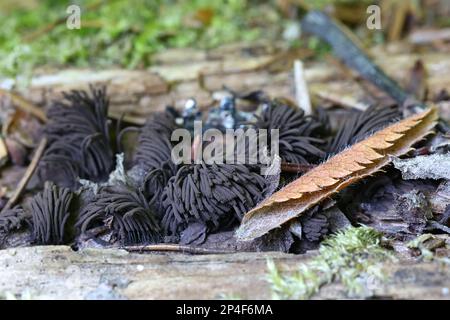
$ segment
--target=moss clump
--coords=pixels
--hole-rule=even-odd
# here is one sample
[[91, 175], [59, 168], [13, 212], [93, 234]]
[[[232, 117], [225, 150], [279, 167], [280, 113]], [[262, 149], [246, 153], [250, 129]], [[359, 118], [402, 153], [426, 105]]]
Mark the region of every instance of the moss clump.
[[365, 226], [357, 228], [349, 228], [324, 240], [321, 245], [318, 256], [308, 263], [300, 265], [299, 270], [293, 274], [287, 275], [281, 274], [272, 260], [268, 260], [268, 277], [273, 293], [273, 297], [277, 299], [307, 299], [317, 293], [322, 286], [335, 281], [339, 281], [347, 288], [349, 296], [361, 296], [365, 294], [370, 281], [383, 281], [384, 277], [381, 271], [381, 262], [394, 259], [390, 252], [381, 246], [382, 234], [373, 229]]

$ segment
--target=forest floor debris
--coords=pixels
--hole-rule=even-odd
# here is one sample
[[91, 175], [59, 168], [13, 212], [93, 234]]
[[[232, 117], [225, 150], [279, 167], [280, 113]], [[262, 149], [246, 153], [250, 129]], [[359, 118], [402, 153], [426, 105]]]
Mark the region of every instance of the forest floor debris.
[[450, 152], [445, 154], [435, 154], [423, 156], [418, 156], [413, 158], [407, 159], [394, 159], [393, 163], [396, 168], [401, 171], [403, 179], [407, 180], [412, 179], [432, 179], [436, 180], [443, 179], [450, 180]]
[[[61, 179], [71, 190], [45, 183], [44, 194], [38, 181], [30, 181], [30, 186], [25, 190], [30, 174], [17, 194], [23, 194], [25, 214], [19, 217], [20, 207], [11, 210], [9, 203], [1, 202], [7, 214], [0, 216], [0, 246], [6, 248], [35, 244], [67, 243], [79, 252], [66, 251], [62, 256], [76, 258], [102, 248], [106, 254], [120, 255], [124, 249], [134, 252], [153, 252], [142, 256], [143, 261], [167, 257], [171, 260], [186, 256], [173, 253], [205, 254], [222, 253], [212, 257], [226, 265], [243, 251], [280, 251], [302, 253], [295, 260], [309, 259], [300, 277], [291, 264], [293, 273], [282, 274], [269, 262], [271, 278], [280, 297], [291, 298], [321, 297], [320, 287], [326, 290], [341, 282], [341, 296], [377, 297], [383, 284], [361, 284], [359, 276], [380, 280], [381, 268], [391, 263], [387, 249], [379, 246], [382, 232], [395, 249], [402, 247], [402, 254], [413, 266], [398, 273], [434, 266], [437, 286], [446, 285], [432, 294], [443, 298], [448, 293], [447, 278], [449, 206], [434, 200], [447, 198], [446, 175], [439, 176], [439, 181], [430, 181], [430, 175], [411, 181], [403, 181], [397, 169], [389, 167], [351, 188], [343, 190], [331, 201], [324, 201], [295, 221], [251, 243], [242, 244], [233, 237], [233, 231], [244, 214], [276, 188], [287, 184], [306, 171], [315, 172], [324, 160], [359, 142], [391, 122], [398, 121], [389, 139], [370, 144], [372, 155], [379, 151], [387, 158], [392, 143], [398, 140], [404, 143], [401, 118], [413, 112], [408, 95], [396, 83], [378, 70], [384, 81], [382, 89], [398, 100], [398, 105], [379, 101], [379, 109], [362, 102], [349, 87], [345, 88], [356, 98], [351, 104], [328, 100], [327, 108], [316, 107], [312, 116], [306, 115], [286, 98], [272, 98], [270, 92], [294, 94], [285, 83], [290, 80], [286, 73], [266, 70], [274, 52], [257, 57], [250, 53], [240, 50], [245, 59], [229, 59], [230, 51], [211, 51], [203, 57], [219, 54], [205, 64], [183, 69], [178, 62], [174, 75], [157, 66], [149, 71], [107, 71], [95, 73], [96, 82], [111, 85], [113, 105], [121, 107], [112, 113], [108, 112], [109, 100], [104, 90], [83, 91], [90, 79], [84, 78], [77, 84], [72, 75], [86, 73], [75, 71], [58, 86], [58, 77], [47, 76], [47, 84], [36, 89], [36, 82], [31, 82], [29, 97], [45, 106], [55, 96], [58, 101], [50, 110], [45, 134], [51, 141], [43, 162], [49, 164], [45, 180], [56, 179], [59, 163], [70, 179]], [[281, 174], [279, 168], [276, 182], [247, 167], [208, 166], [179, 167], [168, 162], [168, 136], [177, 125], [189, 129], [199, 115], [205, 116], [208, 125], [223, 130], [231, 123], [250, 115], [258, 119], [252, 123], [258, 128], [283, 128]], [[148, 112], [153, 114], [139, 131], [137, 158], [127, 153], [117, 159], [116, 170], [120, 177], [103, 185], [114, 168], [114, 158], [122, 151], [120, 111], [131, 109], [137, 112], [131, 119], [142, 119]], [[121, 298], [134, 296], [127, 293], [129, 286], [146, 286], [128, 279], [102, 279], [76, 293], [83, 298]], [[320, 187], [334, 184], [334, 175], [343, 176], [356, 172], [362, 163], [348, 163], [313, 182]], [[445, 112], [445, 78], [438, 74], [439, 84], [425, 89], [439, 92], [439, 96], [421, 94], [420, 98], [435, 101]], [[72, 191], [78, 191], [80, 175], [85, 186], [96, 185], [94, 195], [88, 194], [69, 212]], [[312, 74], [305, 68], [303, 80], [308, 80], [312, 92], [328, 80], [331, 88], [342, 75], [321, 74], [315, 85], [307, 79]], [[434, 158], [436, 150], [427, 139], [415, 152], [408, 153], [413, 159]], [[13, 166], [24, 165], [35, 146], [25, 139], [17, 139], [25, 152], [22, 161], [11, 161]], [[21, 291], [19, 284], [13, 294], [5, 281], [5, 297], [45, 296], [45, 293]], [[231, 79], [238, 82], [232, 89], [224, 88], [218, 101], [214, 99], [217, 89]], [[34, 247], [37, 255], [57, 255], [62, 246], [45, 253], [46, 248]], [[31, 248], [0, 250], [0, 260], [3, 253], [21, 254]], [[369, 60], [362, 66], [350, 61], [350, 66], [367, 75], [362, 69], [372, 65]], [[185, 101], [191, 92], [203, 94], [201, 104], [192, 99]], [[130, 183], [126, 171], [132, 167], [140, 169]], [[66, 100], [61, 100], [61, 92], [80, 85], [82, 90], [63, 95]], [[420, 121], [412, 120], [406, 127], [417, 133]], [[155, 105], [170, 104], [174, 106], [155, 114]], [[437, 136], [445, 136], [445, 119], [441, 119]], [[239, 292], [214, 292], [219, 295], [247, 296]], [[18, 195], [10, 196], [2, 189], [2, 197], [16, 202]], [[346, 81], [361, 81], [345, 72]], [[198, 256], [189, 256], [184, 262], [194, 263]], [[127, 253], [121, 259], [135, 259], [134, 253]], [[135, 271], [142, 272], [147, 267], [138, 263]], [[426, 286], [426, 280], [415, 282], [412, 286]], [[355, 256], [361, 257], [354, 266], [348, 266]], [[206, 255], [204, 269], [212, 266]], [[277, 259], [283, 260], [286, 256], [269, 253]], [[41, 116], [31, 108], [30, 113], [42, 120]], [[210, 283], [197, 281], [211, 290]], [[334, 48], [341, 57], [346, 51]], [[82, 218], [74, 224], [80, 209]], [[399, 269], [405, 261], [395, 261]], [[31, 209], [25, 205], [31, 196]], [[69, 271], [76, 278], [82, 273]], [[58, 217], [50, 217], [52, 211], [58, 213]], [[160, 251], [174, 251], [170, 256]], [[6, 140], [11, 133], [4, 129]], [[348, 226], [367, 225], [356, 229]], [[369, 80], [378, 83], [371, 74]], [[337, 90], [341, 98], [345, 91]], [[16, 105], [27, 100], [15, 100]], [[194, 139], [194, 153], [198, 145]], [[151, 296], [144, 290], [142, 296]], [[420, 108], [427, 104], [416, 103]], [[372, 268], [371, 262], [380, 267]], [[411, 69], [401, 68], [404, 73]]]

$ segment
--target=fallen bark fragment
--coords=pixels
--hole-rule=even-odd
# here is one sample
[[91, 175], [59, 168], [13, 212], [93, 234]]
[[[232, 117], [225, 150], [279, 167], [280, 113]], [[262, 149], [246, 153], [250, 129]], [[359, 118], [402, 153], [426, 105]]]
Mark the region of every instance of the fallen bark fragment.
[[424, 194], [416, 190], [413, 190], [405, 194], [395, 195], [395, 202], [394, 206], [396, 212], [407, 225], [407, 232], [414, 234], [421, 234], [424, 230], [427, 225], [427, 221], [433, 217], [429, 204]]
[[436, 154], [424, 156], [419, 156], [409, 159], [394, 159], [393, 163], [396, 168], [401, 171], [403, 179], [407, 180], [412, 179], [432, 179], [436, 180], [441, 179], [445, 179], [450, 180], [450, 153], [445, 154]]
[[241, 240], [250, 240], [261, 236], [303, 213], [314, 205], [336, 193], [351, 184], [373, 174], [391, 162], [392, 156], [399, 156], [408, 152], [412, 145], [430, 133], [431, 129], [435, 126], [438, 117], [437, 109], [433, 107], [419, 114], [412, 116], [394, 124], [378, 132], [331, 158], [326, 162], [310, 171], [271, 196], [247, 213], [244, 217], [240, 227], [237, 231], [237, 237]]
[[437, 189], [432, 195], [430, 198], [430, 202], [433, 212], [439, 214], [444, 214], [446, 211], [447, 207], [449, 207], [450, 203], [450, 181], [446, 181], [442, 183], [441, 183]]
[[436, 190], [438, 183], [431, 180], [420, 180], [414, 181], [401, 179], [401, 175], [394, 169], [390, 167], [385, 174], [379, 174], [375, 177], [369, 179], [352, 188], [349, 188], [340, 194], [340, 204], [347, 216], [355, 225], [360, 224], [371, 227], [392, 239], [400, 240], [404, 241], [416, 236], [425, 230], [428, 230], [428, 223], [433, 220], [440, 221], [440, 217], [436, 215], [431, 203], [432, 195]]

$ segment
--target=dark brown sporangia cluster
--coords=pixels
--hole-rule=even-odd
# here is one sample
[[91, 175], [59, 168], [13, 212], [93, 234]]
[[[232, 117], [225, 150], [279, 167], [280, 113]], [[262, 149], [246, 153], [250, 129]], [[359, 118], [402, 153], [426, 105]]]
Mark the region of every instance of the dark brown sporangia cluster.
[[369, 135], [391, 123], [401, 119], [400, 109], [395, 105], [381, 107], [377, 105], [373, 105], [364, 111], [349, 113], [340, 127], [329, 143], [326, 151], [330, 154], [335, 154], [341, 151], [345, 148], [364, 139]]
[[113, 238], [123, 245], [139, 243], [151, 243], [161, 241], [161, 234], [158, 220], [147, 199], [144, 195], [141, 189], [135, 189], [122, 184], [103, 188], [94, 198], [91, 202], [86, 205], [81, 211], [76, 224], [77, 228], [84, 234], [88, 229], [98, 226], [105, 225], [111, 229]]
[[311, 242], [316, 242], [323, 238], [329, 231], [329, 222], [327, 217], [319, 211], [319, 207], [317, 206], [308, 212], [303, 216], [299, 218], [299, 220], [302, 226], [302, 232], [305, 239]]
[[[48, 139], [48, 146], [40, 163], [37, 173], [45, 188], [29, 200], [27, 204], [9, 210], [0, 216], [0, 233], [5, 233], [31, 225], [31, 242], [38, 244], [72, 244], [96, 230], [103, 230], [102, 242], [111, 245], [145, 244], [163, 242], [178, 242], [189, 243], [189, 237], [194, 237], [196, 243], [211, 233], [235, 229], [245, 214], [269, 196], [276, 187], [271, 180], [261, 174], [261, 164], [175, 164], [171, 159], [171, 133], [178, 128], [192, 129], [192, 121], [201, 112], [194, 110], [187, 117], [171, 108], [152, 115], [141, 128], [128, 127], [120, 131], [117, 126], [113, 130], [108, 119], [108, 100], [105, 89], [90, 88], [90, 92], [74, 91], [64, 94], [62, 100], [54, 103], [48, 113], [49, 120], [45, 132]], [[280, 155], [282, 163], [304, 165], [318, 165], [328, 157], [363, 139], [401, 117], [399, 108], [373, 106], [363, 112], [351, 111], [334, 135], [331, 131], [328, 113], [318, 107], [315, 114], [306, 116], [303, 111], [286, 99], [269, 100], [265, 94], [258, 94], [251, 102], [258, 105], [257, 111], [249, 117], [236, 109], [235, 100], [240, 97], [236, 94], [204, 118], [214, 119], [205, 126], [212, 127], [219, 122], [221, 130], [234, 123], [234, 128], [243, 127], [261, 129], [279, 129]], [[317, 242], [330, 232], [330, 222], [320, 206], [315, 206], [297, 220], [301, 226], [301, 233], [292, 233], [312, 243]], [[115, 145], [112, 137], [122, 138], [129, 130], [139, 130], [135, 151], [125, 156], [127, 178], [120, 182], [110, 182], [110, 175], [114, 171]], [[281, 173], [279, 190], [293, 175]], [[98, 188], [81, 187], [80, 179], [88, 180]], [[342, 198], [343, 205], [350, 202]], [[290, 244], [282, 245], [288, 249]], [[285, 239], [294, 239], [291, 235]]]
[[315, 163], [326, 156], [326, 141], [322, 138], [326, 133], [327, 123], [315, 116], [305, 116], [304, 111], [291, 103], [287, 100], [283, 99], [275, 99], [267, 104], [261, 116], [256, 124], [257, 128], [270, 130], [275, 129], [279, 129], [279, 154], [282, 160], [289, 163], [300, 164], [304, 164]]
[[161, 196], [166, 185], [169, 179], [176, 174], [178, 167], [171, 159], [172, 144], [170, 138], [173, 131], [178, 127], [175, 122], [175, 113], [167, 110], [165, 112], [157, 113], [148, 119], [144, 125], [140, 130], [137, 146], [133, 161], [135, 165], [145, 172], [142, 182], [142, 188], [144, 192], [151, 200], [152, 205], [160, 211], [162, 207], [162, 203]]
[[172, 235], [179, 234], [189, 223], [200, 222], [206, 225], [209, 230], [216, 230], [221, 226], [226, 226], [241, 220], [244, 214], [264, 198], [268, 186], [266, 180], [258, 173], [245, 165], [237, 164], [232, 165], [226, 164], [200, 164], [183, 166], [169, 181], [163, 192], [162, 197], [164, 212], [162, 223], [167, 234]]
[[5, 234], [12, 231], [17, 230], [24, 226], [25, 223], [24, 210], [19, 206], [16, 207], [8, 210], [0, 215], [0, 233], [4, 233]]
[[68, 224], [71, 213], [70, 209], [73, 198], [73, 193], [67, 188], [57, 186], [50, 182], [46, 182], [43, 191], [34, 196], [31, 200], [29, 204], [32, 217], [32, 241], [37, 244], [62, 244], [67, 243], [69, 234], [68, 229], [69, 228]]
[[114, 153], [111, 146], [111, 137], [109, 129], [107, 116], [109, 103], [105, 88], [97, 89], [91, 87], [90, 94], [85, 91], [73, 91], [69, 93], [63, 93], [63, 99], [54, 103], [48, 111], [48, 123], [45, 130], [49, 146], [46, 150], [40, 162], [38, 173], [43, 181], [53, 181], [59, 185], [74, 189], [78, 187], [77, 179], [82, 178], [97, 182], [106, 180], [114, 165]]

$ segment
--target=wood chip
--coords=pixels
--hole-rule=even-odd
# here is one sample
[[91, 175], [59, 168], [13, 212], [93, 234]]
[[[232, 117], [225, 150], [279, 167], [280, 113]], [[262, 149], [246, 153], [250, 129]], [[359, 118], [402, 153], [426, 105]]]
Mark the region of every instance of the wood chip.
[[299, 59], [294, 62], [294, 70], [295, 86], [296, 100], [299, 107], [305, 111], [305, 115], [312, 115], [312, 108], [308, 89], [304, 75], [304, 71], [303, 64]]

